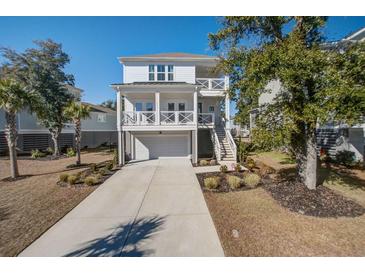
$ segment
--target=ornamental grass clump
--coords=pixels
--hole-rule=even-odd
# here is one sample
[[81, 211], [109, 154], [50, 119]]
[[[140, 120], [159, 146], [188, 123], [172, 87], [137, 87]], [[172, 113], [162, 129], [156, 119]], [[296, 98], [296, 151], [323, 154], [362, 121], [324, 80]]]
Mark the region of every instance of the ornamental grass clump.
[[93, 176], [89, 176], [84, 179], [84, 183], [89, 186], [90, 186], [94, 185], [98, 183], [98, 180]]
[[242, 179], [237, 176], [229, 175], [228, 177], [227, 175], [227, 180], [230, 187], [230, 188], [234, 190], [234, 189], [238, 189], [241, 185]]
[[216, 189], [218, 187], [219, 183], [219, 178], [217, 177], [208, 177], [210, 178], [205, 178], [204, 181], [204, 186], [209, 189]]
[[78, 181], [78, 180], [77, 176], [73, 175], [69, 175], [71, 176], [68, 176], [67, 181], [69, 184], [73, 185], [77, 183]]
[[254, 173], [249, 173], [245, 175], [243, 180], [245, 184], [246, 185], [253, 188], [257, 186], [260, 182], [260, 176]]
[[68, 180], [69, 174], [65, 173], [61, 174], [59, 176], [60, 181], [63, 182], [67, 182]]
[[201, 166], [205, 166], [209, 165], [209, 162], [206, 160], [202, 160], [199, 162]]

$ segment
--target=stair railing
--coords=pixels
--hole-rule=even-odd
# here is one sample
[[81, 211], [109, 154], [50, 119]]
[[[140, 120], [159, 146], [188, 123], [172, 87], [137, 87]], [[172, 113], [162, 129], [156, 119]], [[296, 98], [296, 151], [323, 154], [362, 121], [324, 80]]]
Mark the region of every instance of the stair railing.
[[233, 155], [233, 156], [236, 162], [237, 159], [237, 147], [235, 142], [231, 134], [230, 129], [226, 128], [226, 121], [224, 117], [222, 117], [222, 124], [225, 131], [226, 138], [227, 140]]
[[221, 160], [221, 152], [220, 143], [217, 135], [215, 130], [213, 129], [211, 129], [211, 140], [213, 144], [215, 156], [218, 162], [219, 161]]

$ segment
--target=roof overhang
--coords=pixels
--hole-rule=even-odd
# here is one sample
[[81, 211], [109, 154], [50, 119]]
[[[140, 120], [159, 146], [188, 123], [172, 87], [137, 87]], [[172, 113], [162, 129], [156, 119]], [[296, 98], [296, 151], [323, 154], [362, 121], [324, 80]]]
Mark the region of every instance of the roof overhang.
[[210, 64], [214, 65], [215, 64], [219, 61], [219, 57], [142, 57], [134, 56], [136, 57], [131, 56], [133, 57], [118, 57], [119, 63], [123, 64], [127, 62], [190, 62], [206, 64]]
[[157, 91], [164, 93], [176, 93], [174, 92], [183, 93], [191, 93], [195, 91], [195, 90], [199, 91], [200, 89], [199, 85], [190, 84], [186, 83], [183, 83], [179, 84], [170, 84], [172, 85], [164, 84], [114, 84], [110, 85], [115, 91], [125, 93], [153, 93]]

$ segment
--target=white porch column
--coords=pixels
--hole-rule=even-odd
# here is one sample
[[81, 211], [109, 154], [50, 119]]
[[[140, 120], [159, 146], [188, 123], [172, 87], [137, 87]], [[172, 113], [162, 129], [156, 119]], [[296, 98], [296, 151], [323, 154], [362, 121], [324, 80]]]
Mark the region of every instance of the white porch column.
[[158, 125], [160, 124], [160, 93], [161, 92], [157, 91], [155, 93], [155, 111], [156, 115], [155, 120], [155, 124]]
[[193, 99], [193, 103], [194, 119], [194, 124], [197, 124], [198, 118], [197, 120], [198, 112], [198, 94], [197, 89], [194, 90]]
[[226, 93], [225, 102], [225, 111], [226, 125], [225, 125], [228, 130], [230, 127], [230, 101], [228, 93]]
[[198, 129], [194, 130], [192, 130], [192, 163], [196, 164], [198, 161], [198, 138], [197, 133], [198, 135]]
[[124, 134], [122, 130], [122, 99], [120, 91], [118, 91], [117, 94], [117, 121], [118, 141], [118, 161], [119, 165], [124, 165], [124, 150], [125, 152], [124, 145]]
[[230, 128], [230, 99], [228, 94], [229, 84], [229, 76], [225, 75], [224, 78], [224, 87], [226, 92], [225, 103], [225, 110], [226, 124], [226, 128]]

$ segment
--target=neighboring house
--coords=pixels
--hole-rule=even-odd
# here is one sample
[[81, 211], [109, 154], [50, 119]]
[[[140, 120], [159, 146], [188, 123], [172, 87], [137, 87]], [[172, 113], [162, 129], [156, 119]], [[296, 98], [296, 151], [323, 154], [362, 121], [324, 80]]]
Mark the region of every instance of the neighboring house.
[[[326, 152], [329, 156], [333, 157], [340, 151], [351, 151], [354, 153], [356, 161], [364, 161], [365, 128], [365, 123], [360, 124], [350, 127], [348, 125], [329, 120], [326, 124], [318, 126], [317, 137], [318, 151], [322, 150]], [[257, 109], [253, 109], [250, 114], [250, 130], [255, 127], [256, 118], [259, 114], [260, 108], [267, 104], [269, 104], [275, 100], [279, 93], [284, 92], [279, 80], [271, 80], [265, 88], [268, 92], [263, 93], [259, 98], [258, 103], [259, 107]], [[355, 43], [361, 41], [365, 41], [365, 27], [355, 32], [338, 41], [328, 43], [321, 45], [324, 50], [335, 49], [340, 50], [349, 43]]]
[[[183, 157], [190, 158], [194, 164], [199, 157], [210, 157], [214, 154], [218, 160], [236, 160], [236, 150], [234, 142], [229, 130], [229, 122], [224, 121], [224, 117], [229, 117], [229, 98], [226, 92], [229, 84], [228, 76], [214, 70], [218, 61], [217, 57], [184, 53], [167, 53], [137, 56], [120, 57], [119, 61], [123, 66], [123, 83], [110, 85], [117, 91], [117, 121], [120, 164], [124, 164], [126, 158], [132, 160], [145, 160], [162, 157]], [[221, 115], [223, 106], [225, 114]]]
[[[116, 111], [103, 107], [86, 103], [82, 103], [90, 106], [91, 110], [90, 114], [90, 118], [81, 121], [82, 127], [82, 132], [81, 147], [86, 147], [93, 148], [103, 144], [117, 144], [116, 117]], [[17, 146], [20, 153], [29, 153], [31, 150], [36, 149], [44, 150], [53, 145], [48, 129], [41, 126], [35, 114], [32, 114], [25, 109], [17, 114], [18, 143]], [[74, 145], [74, 128], [72, 123], [65, 125], [60, 135], [60, 148], [73, 147]], [[5, 115], [4, 111], [0, 108], [0, 153], [6, 153], [8, 149], [5, 137]], [[69, 92], [73, 94], [77, 100], [81, 99], [82, 90], [71, 86], [67, 86]]]

